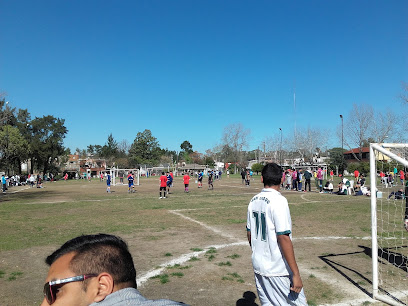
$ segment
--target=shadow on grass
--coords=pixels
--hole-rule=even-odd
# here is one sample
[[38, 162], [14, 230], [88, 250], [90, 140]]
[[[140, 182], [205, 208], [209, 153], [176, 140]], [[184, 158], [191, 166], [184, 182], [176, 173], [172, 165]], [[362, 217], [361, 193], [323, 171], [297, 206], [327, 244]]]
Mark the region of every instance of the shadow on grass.
[[247, 291], [243, 293], [243, 297], [236, 301], [236, 306], [257, 306], [259, 305], [255, 303], [256, 295], [256, 294], [251, 291]]
[[[320, 259], [336, 271], [346, 279], [353, 285], [364, 293], [371, 298], [373, 298], [373, 294], [362, 287], [359, 283], [354, 280], [344, 272], [341, 269], [351, 272], [360, 277], [372, 286], [372, 281], [356, 270], [346, 266], [336, 261], [336, 257], [343, 256], [355, 255], [360, 254], [364, 254], [372, 258], [372, 249], [365, 246], [360, 245], [358, 246], [364, 250], [354, 252], [346, 253], [323, 255], [325, 256], [319, 256]], [[379, 263], [384, 264], [381, 260], [382, 259], [386, 260], [393, 265], [407, 272], [407, 257], [401, 254], [385, 249], [378, 249]], [[400, 303], [404, 303], [382, 288], [377, 288], [382, 292], [394, 300]]]
[[[51, 199], [55, 196], [57, 195], [61, 195], [61, 193], [57, 191], [53, 190], [41, 189], [41, 192], [36, 192], [34, 191], [28, 192], [8, 193], [0, 195], [0, 204], [3, 203], [11, 202], [16, 202], [17, 206], [19, 204], [26, 204], [32, 201], [41, 200]], [[36, 202], [35, 204], [42, 204], [37, 202]], [[22, 202], [23, 203], [18, 203], [18, 202]]]

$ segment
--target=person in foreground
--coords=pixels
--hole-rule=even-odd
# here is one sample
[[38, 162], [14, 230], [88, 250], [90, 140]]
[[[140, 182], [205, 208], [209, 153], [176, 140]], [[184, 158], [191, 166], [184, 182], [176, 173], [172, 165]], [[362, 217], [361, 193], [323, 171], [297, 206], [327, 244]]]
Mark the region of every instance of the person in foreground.
[[282, 179], [282, 168], [273, 162], [264, 166], [261, 179], [264, 185], [264, 189], [258, 194], [252, 198], [248, 206], [247, 223], [247, 235], [249, 243], [252, 249], [252, 260], [255, 276], [255, 280], [259, 298], [262, 305], [307, 305], [302, 282], [297, 264], [295, 258], [291, 237], [292, 226], [289, 208], [287, 200], [279, 192]]
[[44, 298], [41, 305], [56, 305], [75, 306], [90, 305], [94, 306], [121, 305], [155, 305], [159, 306], [186, 305], [181, 303], [168, 300], [149, 300], [142, 296], [136, 288], [136, 272], [131, 254], [126, 243], [119, 237], [106, 234], [98, 234], [96, 235], [83, 235], [68, 241], [46, 258], [46, 262], [50, 267], [44, 287]]

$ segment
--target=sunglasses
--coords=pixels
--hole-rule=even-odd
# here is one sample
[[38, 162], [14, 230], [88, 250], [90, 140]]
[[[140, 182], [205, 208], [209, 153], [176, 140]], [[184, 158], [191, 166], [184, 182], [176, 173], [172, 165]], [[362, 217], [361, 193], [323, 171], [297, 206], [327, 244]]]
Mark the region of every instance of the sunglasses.
[[43, 292], [45, 297], [47, 301], [50, 305], [54, 303], [56, 299], [56, 295], [61, 285], [72, 282], [83, 281], [89, 278], [98, 276], [96, 275], [98, 274], [85, 274], [87, 275], [82, 275], [70, 277], [65, 279], [60, 279], [48, 282], [44, 286]]

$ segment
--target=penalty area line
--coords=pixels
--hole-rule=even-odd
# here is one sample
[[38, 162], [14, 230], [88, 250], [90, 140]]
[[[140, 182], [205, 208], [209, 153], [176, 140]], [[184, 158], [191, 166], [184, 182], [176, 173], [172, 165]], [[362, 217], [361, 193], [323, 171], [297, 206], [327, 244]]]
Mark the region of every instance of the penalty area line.
[[222, 231], [208, 225], [204, 223], [189, 217], [184, 215], [179, 212], [171, 210], [168, 211], [171, 213], [177, 215], [191, 222], [197, 223], [208, 230], [209, 230], [225, 238], [232, 239], [236, 240], [237, 238], [233, 236], [226, 234]]

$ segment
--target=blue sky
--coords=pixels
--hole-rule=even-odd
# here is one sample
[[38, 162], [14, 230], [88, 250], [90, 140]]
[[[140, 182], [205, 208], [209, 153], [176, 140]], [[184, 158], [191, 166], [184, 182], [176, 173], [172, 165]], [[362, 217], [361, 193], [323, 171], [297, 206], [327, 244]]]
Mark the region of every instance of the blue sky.
[[[378, 112], [390, 107], [399, 113], [402, 109], [398, 96], [402, 92], [401, 83], [408, 80], [408, 1], [166, 1], [106, 1], [100, 0], [40, 1], [1, 0], [0, 5], [0, 91], [6, 91], [13, 106], [28, 109], [33, 116], [51, 115], [65, 119], [68, 131], [64, 144], [72, 149], [83, 148], [90, 144], [104, 144], [110, 132], [118, 142], [125, 139], [132, 143], [138, 131], [150, 129], [162, 147], [177, 150], [184, 140], [191, 141], [193, 149], [203, 152], [219, 143], [225, 125], [240, 122], [251, 131], [250, 149], [254, 149], [267, 137], [278, 135], [281, 126], [284, 139], [293, 133], [295, 118], [297, 128], [330, 128], [332, 135], [329, 146], [339, 146], [335, 131], [340, 124], [339, 114], [347, 115], [354, 103], [371, 104]], [[294, 110], [293, 95], [296, 86], [296, 116]]]

